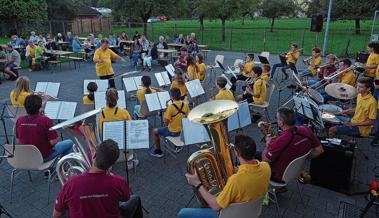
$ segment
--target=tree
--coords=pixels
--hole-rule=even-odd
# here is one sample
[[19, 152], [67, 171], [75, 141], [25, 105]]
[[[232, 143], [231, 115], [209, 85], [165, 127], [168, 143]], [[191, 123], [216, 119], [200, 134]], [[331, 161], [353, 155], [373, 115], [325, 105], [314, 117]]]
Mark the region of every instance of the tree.
[[70, 20], [76, 17], [79, 11], [77, 6], [76, 3], [71, 0], [58, 0], [60, 1], [52, 0], [47, 0], [48, 15], [48, 19], [51, 20]]
[[261, 12], [264, 17], [271, 18], [271, 23], [270, 32], [273, 32], [273, 30], [275, 19], [284, 16], [294, 16], [297, 11], [297, 8], [295, 4], [294, 0], [265, 0], [267, 1], [263, 1], [260, 7], [261, 8]]

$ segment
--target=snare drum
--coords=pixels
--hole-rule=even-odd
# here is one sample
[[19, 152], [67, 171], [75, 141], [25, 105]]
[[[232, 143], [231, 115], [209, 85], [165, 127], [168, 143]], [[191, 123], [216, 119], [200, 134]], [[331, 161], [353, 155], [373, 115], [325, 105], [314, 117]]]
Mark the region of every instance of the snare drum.
[[316, 103], [321, 104], [324, 102], [324, 97], [318, 92], [314, 89], [310, 88], [307, 89], [307, 94], [310, 98], [316, 102]]
[[321, 104], [323, 105], [319, 105], [319, 109], [321, 113], [325, 112], [327, 113], [336, 114], [342, 112], [343, 109], [341, 107], [331, 104]]
[[341, 123], [339, 119], [333, 114], [325, 112], [324, 111], [321, 115], [322, 118], [324, 122], [327, 122], [333, 124], [339, 124]]

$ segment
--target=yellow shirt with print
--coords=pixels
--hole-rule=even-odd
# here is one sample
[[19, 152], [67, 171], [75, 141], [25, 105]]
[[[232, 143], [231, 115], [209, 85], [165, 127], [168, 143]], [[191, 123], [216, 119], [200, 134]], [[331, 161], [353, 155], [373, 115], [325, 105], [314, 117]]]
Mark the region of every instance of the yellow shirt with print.
[[242, 72], [242, 75], [246, 77], [250, 77], [253, 75], [251, 75], [253, 67], [254, 67], [254, 62], [252, 61], [247, 62], [244, 66], [244, 68]]
[[24, 106], [25, 98], [31, 94], [28, 92], [22, 91], [16, 101], [16, 95], [14, 91], [11, 91], [10, 95], [10, 99], [12, 104], [12, 106], [19, 107]]
[[[371, 93], [367, 95], [363, 97], [362, 98], [361, 94], [358, 94], [357, 99], [357, 104], [356, 106], [354, 115], [351, 121], [352, 123], [356, 123], [363, 122], [369, 120], [375, 120], [377, 115], [377, 103], [375, 99], [372, 95]], [[368, 136], [371, 132], [372, 126], [359, 126], [359, 131], [361, 136]]]
[[[117, 106], [112, 108], [111, 108], [107, 106], [104, 108], [103, 108], [99, 115], [98, 124], [99, 135], [102, 136], [102, 130], [103, 122], [117, 121], [128, 120], [132, 120], [132, 118], [127, 110], [123, 108], [118, 107]], [[117, 112], [116, 109], [116, 107], [117, 108]]]
[[287, 56], [287, 64], [292, 63], [292, 64], [296, 64], [297, 60], [300, 55], [300, 51], [297, 51], [293, 53], [292, 54]]
[[186, 84], [180, 84], [176, 81], [173, 81], [170, 88], [172, 89], [173, 88], [178, 88], [180, 90], [181, 96], [182, 96], [186, 95], [188, 91], [186, 86], [184, 85]]
[[260, 197], [264, 196], [267, 193], [271, 174], [271, 170], [269, 164], [266, 162], [259, 162], [259, 161], [255, 164], [243, 164], [239, 166], [237, 173], [228, 178], [228, 180], [224, 188], [221, 193], [217, 196], [216, 200], [221, 208], [227, 208], [230, 204], [235, 203], [239, 203], [253, 201]]
[[207, 68], [205, 64], [203, 63], [199, 64], [197, 64], [199, 71], [200, 72], [203, 72], [203, 75], [202, 75], [199, 73], [200, 81], [203, 81], [205, 78]]
[[83, 104], [87, 105], [92, 104], [94, 104], [94, 101], [90, 100], [92, 99], [89, 99], [88, 95], [84, 96], [83, 97]]
[[233, 94], [229, 89], [223, 88], [224, 89], [220, 89], [218, 93], [215, 97], [215, 100], [235, 100]]
[[100, 49], [97, 49], [94, 55], [93, 60], [101, 60], [105, 61], [103, 63], [97, 62], [96, 65], [96, 75], [99, 76], [104, 76], [113, 75], [114, 73], [111, 62], [111, 60], [117, 57], [118, 57], [118, 55], [108, 48], [105, 50], [101, 49], [103, 48], [98, 48]]
[[316, 76], [317, 74], [317, 67], [312, 67], [312, 63], [313, 64], [316, 66], [320, 66], [321, 62], [321, 56], [315, 56], [317, 57], [312, 57], [311, 61], [310, 62], [311, 65], [308, 66], [308, 68], [311, 72], [313, 76]]
[[347, 72], [342, 75], [341, 79], [341, 83], [348, 84], [348, 85], [355, 86], [356, 78], [356, 77], [353, 71], [351, 70]]
[[[366, 63], [366, 66], [369, 67], [377, 65], [379, 65], [379, 54], [377, 54], [373, 52], [372, 51], [369, 56]], [[367, 71], [366, 75], [374, 77], [375, 75], [379, 80], [379, 76], [376, 69], [367, 69]]]
[[200, 76], [199, 72], [198, 72], [196, 67], [192, 65], [190, 65], [189, 67], [188, 65], [187, 72], [188, 74], [192, 79], [193, 80], [199, 79], [200, 81]]
[[254, 95], [259, 94], [259, 97], [253, 97], [254, 104], [260, 105], [264, 103], [266, 96], [266, 84], [265, 82], [261, 77], [254, 82], [253, 91]]
[[[189, 108], [188, 104], [182, 101], [175, 101], [171, 104], [169, 104], [164, 114], [164, 119], [165, 119], [169, 120], [168, 127], [169, 131], [172, 132], [180, 132], [182, 129], [182, 119], [186, 117], [187, 116], [189, 112]], [[185, 113], [184, 114], [179, 112], [178, 110], [179, 109], [183, 110], [181, 111]], [[175, 108], [174, 104], [176, 105], [178, 109]]]

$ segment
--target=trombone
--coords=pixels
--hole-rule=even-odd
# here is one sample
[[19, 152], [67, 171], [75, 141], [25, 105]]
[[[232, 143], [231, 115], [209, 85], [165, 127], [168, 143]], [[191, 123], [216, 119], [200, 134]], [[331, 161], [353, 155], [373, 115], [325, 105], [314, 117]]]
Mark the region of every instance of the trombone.
[[351, 66], [343, 70], [338, 70], [331, 74], [327, 76], [323, 76], [325, 77], [320, 81], [321, 83], [322, 84], [316, 87], [314, 86], [313, 86], [308, 87], [316, 90], [324, 86], [327, 83], [322, 83], [325, 81], [330, 81], [336, 78], [344, 73], [354, 69], [358, 66], [355, 65], [351, 65]]

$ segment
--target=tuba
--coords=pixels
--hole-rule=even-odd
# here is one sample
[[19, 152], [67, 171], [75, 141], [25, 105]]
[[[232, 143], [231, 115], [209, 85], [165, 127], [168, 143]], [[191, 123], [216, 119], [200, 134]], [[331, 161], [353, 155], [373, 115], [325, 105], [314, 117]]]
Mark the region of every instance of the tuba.
[[[187, 161], [187, 171], [193, 174], [195, 170], [200, 180], [207, 191], [213, 195], [218, 195], [224, 187], [228, 178], [234, 173], [234, 168], [232, 160], [232, 156], [230, 150], [230, 145], [228, 141], [228, 134], [225, 125], [225, 120], [238, 110], [238, 105], [235, 101], [227, 100], [217, 100], [211, 101], [199, 105], [190, 111], [188, 118], [191, 122], [205, 125], [211, 140], [212, 146], [209, 148], [202, 149], [192, 154]], [[208, 205], [197, 190], [194, 190], [198, 200], [203, 206], [207, 207]]]
[[57, 175], [62, 185], [72, 176], [79, 175], [89, 170], [93, 161], [93, 157], [95, 152], [95, 148], [99, 143], [96, 133], [96, 124], [95, 115], [99, 113], [102, 109], [96, 109], [80, 115], [61, 123], [54, 126], [49, 129], [52, 130], [60, 130], [68, 136], [72, 140], [74, 144], [73, 148], [74, 152], [64, 156], [57, 162], [56, 169]]

